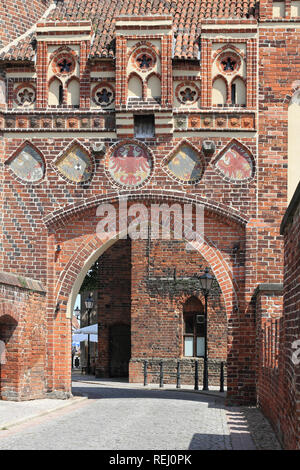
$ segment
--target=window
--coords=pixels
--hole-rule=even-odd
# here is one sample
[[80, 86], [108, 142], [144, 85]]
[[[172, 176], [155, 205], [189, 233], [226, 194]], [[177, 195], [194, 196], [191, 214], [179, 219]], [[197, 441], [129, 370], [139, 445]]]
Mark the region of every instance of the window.
[[155, 126], [154, 115], [135, 115], [134, 118], [134, 136], [137, 138], [149, 138], [154, 137], [155, 133]]
[[203, 357], [205, 349], [205, 318], [204, 314], [197, 312], [190, 312], [184, 313], [184, 356], [189, 357]]
[[232, 84], [231, 87], [231, 102], [232, 104], [236, 104], [236, 84]]
[[63, 86], [61, 85], [59, 85], [59, 91], [58, 104], [61, 105], [63, 104], [64, 93], [63, 92]]

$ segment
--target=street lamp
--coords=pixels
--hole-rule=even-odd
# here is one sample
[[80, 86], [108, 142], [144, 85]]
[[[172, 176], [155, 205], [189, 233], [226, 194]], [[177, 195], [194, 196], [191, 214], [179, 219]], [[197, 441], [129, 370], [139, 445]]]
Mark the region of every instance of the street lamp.
[[91, 310], [93, 309], [94, 301], [93, 296], [92, 298], [92, 293], [90, 293], [88, 297], [87, 297], [85, 301], [85, 305], [87, 310]]
[[205, 327], [205, 334], [204, 357], [204, 365], [203, 386], [203, 390], [209, 390], [208, 385], [208, 375], [207, 352], [207, 308], [208, 296], [211, 289], [213, 280], [214, 278], [213, 276], [209, 274], [209, 268], [206, 267], [204, 273], [200, 276], [198, 277], [200, 284], [201, 289], [205, 298], [205, 323], [204, 321]]
[[[79, 320], [80, 316], [80, 310], [78, 306], [77, 305], [76, 309], [74, 309], [73, 313], [76, 319]], [[72, 347], [72, 370], [74, 365], [75, 364], [73, 364], [75, 352], [76, 352], [76, 347], [74, 347], [76, 346]], [[73, 326], [72, 324], [72, 328], [73, 330]]]
[[[88, 296], [85, 301], [85, 306], [87, 311], [88, 317], [88, 327], [90, 324], [90, 314], [93, 308], [94, 304], [94, 300], [91, 293]], [[88, 332], [88, 350], [87, 369], [87, 373], [90, 374], [90, 335]]]
[[75, 310], [74, 308], [74, 314], [77, 320], [81, 319], [80, 318], [80, 310], [78, 306], [77, 306]]

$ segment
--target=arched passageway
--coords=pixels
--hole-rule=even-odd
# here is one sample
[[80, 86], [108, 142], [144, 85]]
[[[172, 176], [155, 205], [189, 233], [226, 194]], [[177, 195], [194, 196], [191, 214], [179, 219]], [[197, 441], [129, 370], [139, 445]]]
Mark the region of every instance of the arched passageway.
[[[162, 240], [151, 241], [150, 245], [146, 240], [135, 240], [131, 247], [131, 253], [125, 264], [131, 265], [131, 296], [130, 303], [131, 357], [129, 367], [130, 381], [141, 381], [142, 361], [147, 357], [179, 358], [183, 356], [183, 305], [189, 297], [194, 296], [201, 300], [201, 293], [192, 285], [187, 289], [178, 282], [179, 278], [192, 277], [207, 265], [215, 277], [220, 289], [220, 310], [209, 315], [215, 315], [215, 325], [219, 322], [220, 328], [212, 328], [211, 335], [214, 346], [210, 346], [211, 354], [220, 358], [229, 357], [229, 391], [236, 390], [237, 371], [240, 366], [238, 359], [239, 329], [239, 318], [238, 305], [243, 303], [244, 264], [233, 249], [244, 245], [244, 227], [236, 221], [216, 216], [213, 212], [207, 212], [205, 219], [205, 236], [201, 243], [197, 241], [188, 243], [184, 240]], [[55, 247], [59, 244], [61, 250], [52, 266], [48, 277], [53, 281], [48, 303], [50, 343], [52, 338], [56, 337], [56, 342], [51, 344], [55, 352], [49, 358], [48, 384], [49, 388], [69, 393], [71, 381], [69, 355], [71, 339], [70, 328], [70, 318], [76, 296], [87, 272], [99, 257], [104, 256], [121, 242], [126, 236], [126, 230], [121, 233], [118, 229], [112, 236], [108, 233], [106, 238], [100, 240], [96, 230], [99, 220], [95, 208], [91, 207], [84, 212], [72, 213], [61, 224], [53, 225], [49, 239], [49, 257], [55, 257]], [[99, 316], [100, 334], [106, 329], [109, 338], [109, 325], [102, 324]], [[112, 307], [109, 299], [105, 298], [102, 312]], [[176, 268], [176, 291], [174, 296], [174, 282], [169, 282], [174, 276], [174, 268]], [[55, 351], [59, 351], [60, 361], [60, 372], [56, 373], [58, 356]], [[111, 294], [115, 300], [118, 294], [111, 288]], [[105, 373], [100, 371], [101, 365], [98, 360], [98, 374]], [[113, 203], [118, 211], [117, 203]], [[229, 339], [224, 341], [224, 336]]]

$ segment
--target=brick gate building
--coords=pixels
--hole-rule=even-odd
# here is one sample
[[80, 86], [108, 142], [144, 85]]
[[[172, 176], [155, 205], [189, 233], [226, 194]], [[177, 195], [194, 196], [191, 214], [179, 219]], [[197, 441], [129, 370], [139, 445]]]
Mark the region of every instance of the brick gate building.
[[[195, 346], [191, 354], [184, 349], [191, 343], [184, 318], [203, 313], [204, 299], [197, 286], [190, 281], [187, 288], [179, 281], [209, 267], [216, 280], [218, 295], [208, 302], [208, 351], [214, 373], [214, 362], [227, 361], [228, 399], [236, 403], [254, 403], [256, 398], [260, 330], [268, 313], [271, 291], [273, 311], [282, 312], [283, 243], [279, 231], [281, 219], [299, 179], [297, 163], [297, 120], [300, 116], [299, 71], [300, 10], [298, 1], [237, 1], [143, 2], [127, 1], [79, 2], [68, 0], [51, 3], [46, 1], [30, 3], [30, 14], [21, 8], [4, 16], [6, 28], [0, 39], [0, 177], [1, 181], [0, 316], [0, 337], [6, 344], [8, 361], [1, 366], [1, 398], [22, 400], [43, 397], [47, 394], [65, 397], [71, 393], [71, 318], [75, 300], [85, 275], [97, 259], [101, 260], [98, 303], [100, 332], [98, 374], [107, 375], [111, 366], [108, 343], [114, 325], [124, 325], [130, 338], [129, 381], [141, 380], [143, 359], [178, 360], [199, 355]], [[184, 214], [185, 206], [191, 207], [194, 225], [197, 209], [203, 214], [203, 242], [190, 242], [184, 230], [183, 240], [126, 240], [127, 221], [136, 214], [137, 203], [147, 209], [164, 204]], [[98, 228], [104, 218], [103, 203], [115, 207], [116, 221], [115, 232], [100, 238]], [[120, 202], [125, 201], [128, 218], [120, 215]], [[177, 228], [175, 215], [171, 223], [173, 235]]]

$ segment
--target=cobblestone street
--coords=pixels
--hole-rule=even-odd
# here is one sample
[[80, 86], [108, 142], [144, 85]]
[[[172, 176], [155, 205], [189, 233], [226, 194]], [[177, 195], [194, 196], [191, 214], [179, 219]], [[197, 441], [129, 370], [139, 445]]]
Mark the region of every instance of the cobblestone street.
[[[258, 410], [249, 408], [246, 413], [252, 416], [252, 429], [256, 429], [255, 423], [260, 422], [260, 427], [264, 424], [264, 439], [258, 439], [248, 432], [246, 416], [240, 408], [226, 408], [222, 397], [198, 394], [188, 391], [135, 389], [124, 383], [96, 383], [92, 384], [75, 382], [73, 388], [74, 395], [88, 395], [88, 399], [78, 404], [6, 430], [0, 430], [0, 449], [84, 449], [163, 450], [205, 450], [256, 449], [254, 442], [261, 442], [256, 448], [280, 449], [269, 425]], [[265, 438], [266, 445], [262, 442]]]

